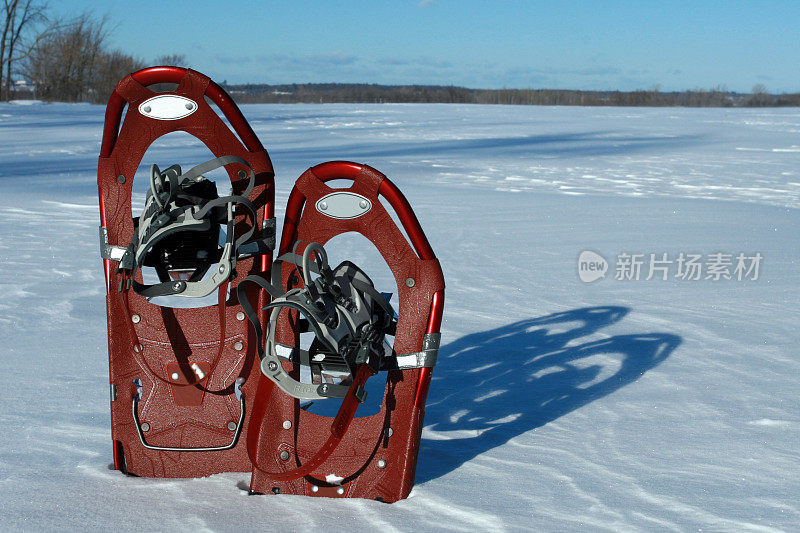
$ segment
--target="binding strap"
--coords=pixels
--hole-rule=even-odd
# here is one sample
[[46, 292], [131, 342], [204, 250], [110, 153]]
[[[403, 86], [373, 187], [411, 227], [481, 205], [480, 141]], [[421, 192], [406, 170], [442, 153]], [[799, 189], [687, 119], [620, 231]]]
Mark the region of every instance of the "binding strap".
[[[259, 465], [257, 454], [258, 440], [258, 433], [254, 431], [248, 432], [247, 443], [248, 454], [254, 467], [275, 480], [286, 481], [297, 479], [310, 474], [324, 463], [337, 448], [349, 427], [361, 402], [354, 392], [359, 388], [363, 388], [366, 381], [373, 373], [368, 365], [363, 364], [359, 366], [352, 384], [330, 428], [331, 433], [325, 443], [306, 463], [288, 471], [269, 471]], [[273, 381], [267, 380], [269, 388], [263, 401], [256, 403], [265, 407], [275, 388]]]
[[[236, 266], [238, 248], [250, 240], [255, 232], [258, 219], [255, 206], [247, 197], [253, 190], [255, 179], [254, 171], [247, 161], [239, 157], [230, 155], [216, 158], [196, 166], [180, 175], [180, 166], [174, 165], [161, 172], [155, 164], [151, 169], [151, 189], [148, 193], [148, 201], [127, 249], [120, 260], [118, 271], [130, 270], [131, 286], [139, 294], [146, 297], [177, 295], [191, 297], [206, 296], [223, 281], [229, 279]], [[226, 223], [226, 241], [214, 271], [204, 279], [164, 281], [154, 284], [146, 284], [136, 281], [134, 274], [142, 265], [148, 252], [162, 240], [180, 231], [209, 231], [216, 223]], [[249, 178], [244, 194], [212, 198], [202, 198], [188, 193], [185, 189], [202, 178], [202, 174], [233, 164], [239, 164], [249, 168]], [[234, 240], [234, 205], [240, 205], [245, 209], [252, 223], [242, 235]], [[175, 202], [180, 198], [186, 205], [180, 206]], [[257, 251], [265, 247], [257, 246]]]

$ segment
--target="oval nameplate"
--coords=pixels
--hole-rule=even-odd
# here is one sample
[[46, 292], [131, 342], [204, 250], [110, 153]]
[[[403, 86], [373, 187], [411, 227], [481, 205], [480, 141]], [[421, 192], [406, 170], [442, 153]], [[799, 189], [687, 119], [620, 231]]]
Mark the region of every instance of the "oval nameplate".
[[141, 103], [138, 109], [141, 114], [150, 118], [161, 120], [177, 120], [190, 115], [198, 109], [197, 103], [190, 99], [185, 97], [172, 94], [162, 94], [151, 98]]
[[372, 202], [363, 196], [350, 192], [335, 192], [322, 197], [317, 201], [315, 206], [318, 212], [326, 216], [337, 219], [352, 219], [363, 215], [369, 211], [372, 206]]

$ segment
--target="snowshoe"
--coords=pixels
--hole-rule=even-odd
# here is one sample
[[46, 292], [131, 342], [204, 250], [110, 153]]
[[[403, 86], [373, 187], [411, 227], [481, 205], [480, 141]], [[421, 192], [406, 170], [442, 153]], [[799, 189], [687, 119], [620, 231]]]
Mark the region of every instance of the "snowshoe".
[[[259, 314], [242, 302], [256, 333], [262, 372], [246, 444], [254, 467], [250, 489], [255, 493], [279, 493], [315, 496], [368, 498], [391, 502], [407, 497], [413, 484], [427, 393], [436, 359], [444, 299], [444, 282], [441, 268], [407, 200], [387, 177], [369, 166], [346, 162], [329, 162], [310, 168], [297, 180], [288, 202], [279, 255], [272, 269], [271, 282], [258, 275], [246, 279], [237, 289], [243, 293], [252, 284], [271, 294], [265, 338]], [[390, 268], [400, 293], [397, 313], [362, 269], [347, 260], [334, 268], [329, 265], [324, 245], [336, 235], [355, 231], [372, 241]], [[380, 413], [356, 418], [357, 407], [365, 400], [365, 382], [379, 372], [385, 382]], [[335, 417], [320, 416], [306, 410], [310, 402], [337, 402], [341, 402]], [[384, 197], [398, 217], [411, 242], [407, 240], [379, 199]], [[332, 189], [324, 182], [344, 178], [353, 182], [348, 189]], [[314, 334], [310, 346], [302, 346], [300, 336], [308, 331]]]
[[[270, 271], [274, 238], [274, 174], [269, 156], [240, 111], [223, 89], [201, 73], [176, 67], [153, 67], [136, 72], [118, 83], [108, 103], [98, 168], [101, 221], [100, 235], [106, 282], [111, 400], [111, 423], [115, 468], [142, 477], [198, 477], [226, 471], [249, 471], [251, 467], [245, 444], [260, 365], [239, 298], [254, 298], [246, 305], [263, 307], [267, 302], [265, 295], [232, 290], [247, 276], [258, 276]], [[141, 217], [133, 219], [131, 202], [133, 178], [148, 147], [159, 137], [174, 131], [185, 131], [203, 142], [217, 158], [183, 173], [179, 164], [163, 170], [151, 166], [150, 185]], [[217, 293], [214, 304], [191, 308], [157, 306], [157, 298], [196, 299]], [[223, 167], [231, 181], [231, 194], [220, 196], [217, 186], [203, 175]], [[178, 84], [173, 91], [155, 93], [146, 86], [161, 83]], [[233, 128], [232, 132], [207, 102], [206, 97], [215, 103]]]

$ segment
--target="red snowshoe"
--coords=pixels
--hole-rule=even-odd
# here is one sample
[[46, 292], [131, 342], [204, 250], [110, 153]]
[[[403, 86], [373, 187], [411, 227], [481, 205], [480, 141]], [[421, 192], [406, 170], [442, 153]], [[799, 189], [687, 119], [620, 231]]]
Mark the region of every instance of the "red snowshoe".
[[[261, 317], [245, 304], [245, 310], [256, 328], [262, 372], [246, 442], [253, 465], [251, 492], [368, 498], [391, 502], [407, 497], [413, 485], [427, 394], [439, 344], [439, 332], [444, 302], [444, 282], [441, 268], [407, 200], [389, 179], [369, 166], [346, 162], [329, 162], [310, 168], [299, 178], [289, 198], [279, 254], [272, 271], [271, 284], [258, 275], [238, 287], [243, 294], [248, 286], [259, 285], [272, 295], [264, 340]], [[358, 232], [374, 244], [390, 268], [399, 290], [397, 314], [360, 268], [347, 260], [333, 269], [322, 244], [345, 232]], [[386, 384], [379, 414], [355, 418], [357, 408], [365, 399], [365, 380], [380, 372]], [[306, 409], [308, 402], [341, 402], [336, 418], [316, 415]], [[397, 214], [410, 243], [380, 201], [382, 196]], [[353, 182], [348, 189], [332, 189], [324, 182], [344, 178]], [[300, 337], [305, 331], [315, 334], [311, 346], [301, 346]]]
[[[236, 294], [254, 299], [246, 305], [264, 307], [267, 295], [232, 290], [247, 276], [269, 272], [274, 238], [274, 174], [268, 154], [229, 95], [209, 78], [195, 71], [174, 67], [153, 67], [129, 75], [118, 84], [108, 103], [98, 169], [101, 221], [100, 234], [106, 281], [111, 399], [111, 421], [115, 468], [139, 476], [168, 477], [197, 477], [225, 471], [249, 471], [251, 466], [246, 449], [249, 416], [253, 410], [259, 366], [253, 335]], [[153, 165], [144, 212], [137, 220], [132, 218], [131, 194], [134, 176], [148, 147], [159, 137], [174, 131], [188, 132], [205, 144], [217, 159], [184, 173], [177, 164], [162, 171]], [[215, 294], [217, 304], [194, 308], [165, 307], [150, 302], [158, 297], [191, 298]], [[221, 166], [227, 171], [232, 189], [229, 195], [219, 196], [215, 184], [202, 175]], [[146, 86], [166, 83], [179, 85], [170, 92], [153, 92]], [[205, 100], [214, 102], [234, 130], [230, 129]], [[145, 268], [153, 279], [142, 277]]]

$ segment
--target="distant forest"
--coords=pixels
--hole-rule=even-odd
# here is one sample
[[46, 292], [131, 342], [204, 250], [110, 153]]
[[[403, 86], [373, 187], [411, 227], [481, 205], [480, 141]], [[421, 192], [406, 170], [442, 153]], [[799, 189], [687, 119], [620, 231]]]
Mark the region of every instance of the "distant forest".
[[414, 85], [343, 84], [337, 83], [268, 85], [264, 84], [223, 84], [223, 86], [238, 103], [458, 103], [526, 105], [613, 106], [754, 107], [775, 107], [800, 106], [800, 93], [786, 94], [769, 94], [764, 86], [756, 85], [751, 93], [734, 93], [721, 88], [672, 92], [663, 92], [657, 89], [630, 91], [588, 91], [549, 89], [472, 89], [454, 86]]

